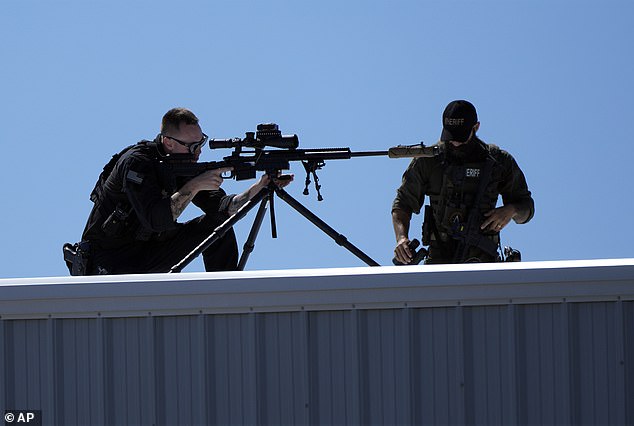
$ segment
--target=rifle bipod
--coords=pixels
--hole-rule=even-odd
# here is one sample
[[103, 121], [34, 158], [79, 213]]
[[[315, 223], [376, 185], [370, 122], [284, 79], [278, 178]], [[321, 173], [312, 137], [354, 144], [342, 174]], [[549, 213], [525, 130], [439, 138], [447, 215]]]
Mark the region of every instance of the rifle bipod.
[[247, 261], [255, 246], [255, 242], [267, 209], [267, 205], [271, 205], [271, 225], [273, 238], [277, 238], [274, 209], [274, 199], [276, 195], [332, 239], [339, 245], [345, 248], [369, 266], [381, 266], [361, 250], [348, 241], [344, 235], [340, 234], [284, 190], [271, 181], [268, 186], [263, 188], [250, 200], [246, 203], [234, 214], [219, 226], [202, 242], [184, 258], [170, 269], [169, 273], [180, 272], [205, 250], [220, 238], [259, 203], [259, 208], [246, 241], [243, 247], [243, 251], [238, 264], [238, 270], [244, 270]]

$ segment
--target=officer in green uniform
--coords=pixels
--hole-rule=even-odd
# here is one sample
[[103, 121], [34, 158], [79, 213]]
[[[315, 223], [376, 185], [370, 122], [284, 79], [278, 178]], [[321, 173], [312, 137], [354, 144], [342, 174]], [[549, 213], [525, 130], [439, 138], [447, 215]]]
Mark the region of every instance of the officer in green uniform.
[[[475, 135], [480, 126], [475, 108], [469, 101], [457, 100], [448, 104], [443, 114], [443, 130], [437, 148], [438, 156], [413, 159], [403, 176], [402, 182], [392, 206], [392, 220], [397, 243], [394, 251], [396, 260], [404, 264], [411, 263], [414, 253], [410, 244], [409, 231], [412, 213], [419, 214], [428, 195], [430, 202], [425, 208], [423, 231], [423, 244], [429, 246], [429, 253], [425, 264], [439, 263], [490, 262], [501, 261], [499, 232], [512, 220], [520, 224], [528, 222], [534, 215], [534, 203], [523, 173], [512, 156], [507, 152], [494, 145], [484, 143]], [[502, 198], [502, 206], [496, 207], [500, 194]]]

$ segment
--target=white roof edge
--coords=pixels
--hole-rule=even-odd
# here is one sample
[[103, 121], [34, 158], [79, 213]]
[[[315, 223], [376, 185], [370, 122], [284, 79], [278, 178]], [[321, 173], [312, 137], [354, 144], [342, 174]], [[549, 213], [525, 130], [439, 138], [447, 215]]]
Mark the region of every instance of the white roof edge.
[[501, 263], [480, 263], [433, 265], [399, 266], [328, 268], [265, 270], [221, 272], [188, 272], [176, 274], [142, 274], [112, 275], [77, 277], [63, 276], [20, 278], [0, 278], [0, 287], [7, 285], [30, 285], [55, 284], [75, 282], [104, 283], [109, 282], [137, 282], [160, 281], [174, 281], [177, 276], [179, 281], [230, 279], [249, 279], [263, 277], [331, 276], [346, 275], [375, 275], [401, 273], [466, 271], [513, 270], [559, 269], [609, 267], [614, 266], [634, 266], [634, 258], [616, 258], [609, 259], [569, 260]]
[[80, 277], [55, 277], [0, 279], [0, 318], [69, 318], [160, 315], [178, 315], [309, 310], [396, 308], [401, 307], [507, 304], [634, 300], [634, 259], [613, 259], [452, 265], [428, 265], [401, 267], [371, 267], [252, 271], [212, 273], [151, 274]]

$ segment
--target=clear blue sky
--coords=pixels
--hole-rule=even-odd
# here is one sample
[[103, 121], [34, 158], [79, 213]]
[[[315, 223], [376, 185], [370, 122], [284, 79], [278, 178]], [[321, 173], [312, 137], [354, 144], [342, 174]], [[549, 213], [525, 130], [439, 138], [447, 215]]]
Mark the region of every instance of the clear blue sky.
[[[240, 137], [262, 122], [277, 122], [284, 133], [297, 133], [303, 148], [347, 146], [354, 150], [382, 150], [394, 144], [433, 143], [439, 138], [441, 112], [452, 99], [468, 99], [476, 105], [482, 125], [478, 136], [511, 152], [525, 173], [536, 203], [536, 215], [528, 225], [509, 225], [502, 241], [522, 250], [525, 261], [634, 257], [632, 184], [634, 95], [634, 2], [629, 0], [573, 1], [386, 1], [43, 1], [3, 1], [0, 13], [0, 119], [2, 203], [1, 216], [0, 277], [67, 276], [61, 255], [62, 243], [78, 241], [91, 206], [88, 196], [104, 163], [124, 146], [157, 135], [161, 116], [173, 106], [189, 107], [200, 117], [204, 131], [213, 138]], [[301, 195], [304, 175], [301, 165], [292, 166], [297, 180], [287, 191], [382, 265], [390, 265], [394, 243], [389, 209], [408, 159], [364, 158], [346, 161], [329, 161], [320, 174], [324, 201]], [[361, 262], [280, 201], [276, 204], [279, 239], [271, 239], [268, 221], [264, 223], [247, 270], [363, 266]], [[242, 245], [252, 222], [254, 212], [235, 227]], [[225, 181], [227, 192], [242, 192], [251, 182]], [[217, 160], [230, 152], [204, 150], [202, 161]], [[196, 260], [185, 271], [203, 271], [202, 262]], [[414, 217], [412, 238], [420, 230], [421, 216]], [[187, 217], [199, 214], [192, 205]]]

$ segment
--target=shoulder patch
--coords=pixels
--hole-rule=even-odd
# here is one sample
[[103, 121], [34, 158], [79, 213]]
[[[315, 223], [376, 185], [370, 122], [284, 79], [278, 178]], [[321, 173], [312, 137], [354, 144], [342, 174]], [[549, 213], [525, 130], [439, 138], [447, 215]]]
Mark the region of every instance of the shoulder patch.
[[129, 170], [126, 176], [126, 180], [133, 183], [138, 184], [142, 184], [144, 179], [144, 175], [140, 173], [133, 171], [134, 170]]

